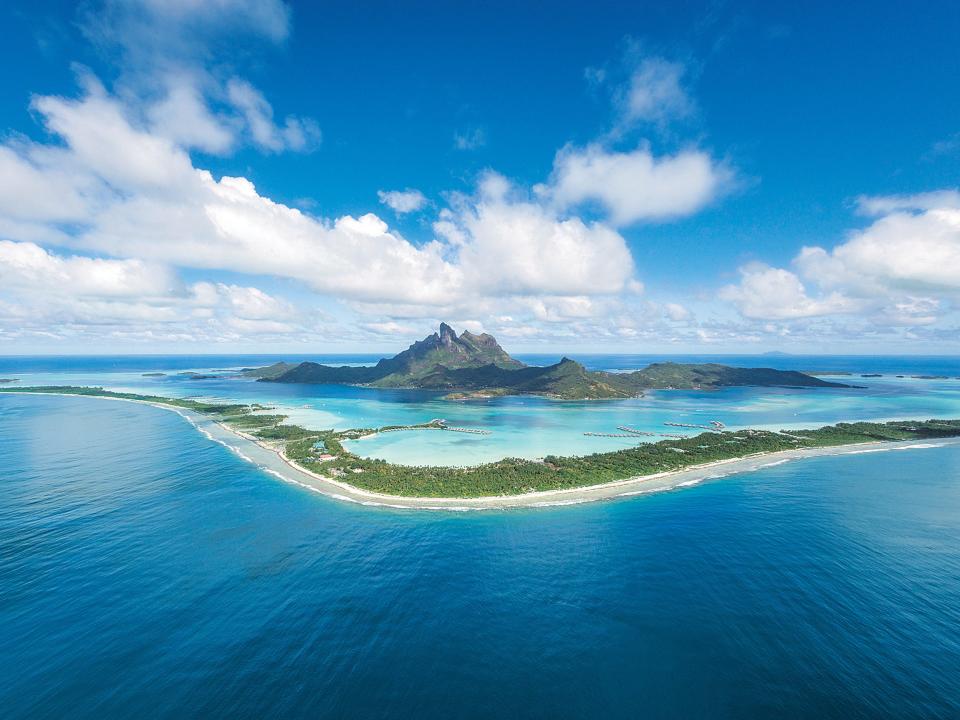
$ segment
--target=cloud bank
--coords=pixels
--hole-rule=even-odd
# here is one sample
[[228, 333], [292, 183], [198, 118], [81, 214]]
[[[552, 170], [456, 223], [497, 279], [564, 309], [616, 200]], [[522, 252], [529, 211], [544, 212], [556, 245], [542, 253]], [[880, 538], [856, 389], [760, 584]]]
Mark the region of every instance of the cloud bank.
[[804, 247], [794, 259], [792, 270], [755, 265], [741, 268], [741, 282], [721, 290], [721, 297], [733, 303], [745, 318], [774, 320], [855, 313], [878, 326], [927, 326], [953, 313], [960, 298], [960, 192], [950, 189], [908, 196], [860, 197], [857, 211], [874, 219], [867, 226], [850, 233], [847, 239], [829, 250], [819, 246]]

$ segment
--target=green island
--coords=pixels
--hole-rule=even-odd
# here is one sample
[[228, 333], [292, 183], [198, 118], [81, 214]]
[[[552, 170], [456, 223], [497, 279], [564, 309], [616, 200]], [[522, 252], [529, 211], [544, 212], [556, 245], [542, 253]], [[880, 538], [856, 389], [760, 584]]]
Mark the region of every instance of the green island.
[[580, 363], [566, 357], [549, 366], [529, 366], [509, 355], [491, 335], [463, 331], [459, 336], [447, 323], [441, 323], [439, 330], [391, 358], [383, 358], [374, 366], [330, 366], [308, 361], [296, 364], [281, 362], [265, 367], [245, 369], [241, 374], [263, 382], [359, 385], [380, 388], [410, 388], [444, 391], [449, 399], [480, 399], [505, 395], [532, 394], [571, 400], [628, 398], [642, 395], [644, 391], [658, 389], [691, 389], [706, 390], [724, 387], [747, 386], [809, 388], [850, 387], [844, 384], [826, 381], [805, 373], [764, 368], [741, 368], [712, 363], [686, 364], [671, 362], [654, 363], [641, 370], [620, 373], [588, 370]]
[[0, 393], [30, 393], [86, 396], [136, 401], [193, 411], [209, 417], [238, 433], [281, 453], [286, 460], [304, 470], [371, 492], [408, 497], [468, 498], [525, 494], [530, 492], [572, 489], [680, 470], [709, 463], [804, 448], [823, 448], [856, 444], [960, 437], [960, 420], [907, 420], [884, 422], [854, 422], [801, 430], [715, 430], [680, 439], [669, 439], [620, 450], [579, 456], [548, 456], [538, 460], [507, 458], [491, 463], [471, 467], [406, 466], [360, 457], [346, 450], [341, 441], [357, 439], [378, 432], [417, 430], [450, 431], [441, 419], [417, 425], [339, 430], [315, 430], [285, 423], [286, 415], [265, 413], [271, 409], [261, 405], [225, 404], [112, 391], [97, 387], [45, 386], [41, 387], [0, 388]]

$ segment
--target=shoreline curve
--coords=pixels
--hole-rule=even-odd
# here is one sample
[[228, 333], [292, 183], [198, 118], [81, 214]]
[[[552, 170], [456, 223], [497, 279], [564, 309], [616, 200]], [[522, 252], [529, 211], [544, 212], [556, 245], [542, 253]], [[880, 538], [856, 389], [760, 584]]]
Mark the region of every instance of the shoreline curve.
[[[281, 480], [334, 499], [370, 507], [442, 511], [501, 510], [566, 506], [605, 500], [623, 499], [698, 485], [705, 481], [753, 471], [800, 459], [960, 445], [960, 438], [940, 438], [929, 440], [879, 441], [825, 447], [784, 450], [726, 459], [676, 470], [592, 485], [511, 495], [471, 497], [467, 498], [399, 496], [373, 492], [310, 471], [296, 465], [283, 454], [282, 448], [231, 428], [210, 417], [191, 410], [142, 400], [62, 393], [42, 393], [44, 395], [136, 403], [174, 412], [185, 419], [207, 438], [226, 447], [239, 457]], [[12, 391], [3, 394], [36, 396], [42, 394]]]

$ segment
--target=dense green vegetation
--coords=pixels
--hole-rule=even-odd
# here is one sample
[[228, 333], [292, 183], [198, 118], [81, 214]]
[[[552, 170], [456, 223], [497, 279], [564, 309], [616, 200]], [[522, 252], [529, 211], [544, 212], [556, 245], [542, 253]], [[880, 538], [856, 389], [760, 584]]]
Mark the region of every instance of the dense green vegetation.
[[310, 430], [297, 426], [278, 424], [277, 425], [257, 430], [255, 434], [260, 438], [266, 440], [279, 440], [290, 441], [299, 440], [305, 438], [314, 438], [319, 436], [317, 431]]
[[230, 415], [224, 419], [232, 426], [244, 430], [254, 430], [274, 428], [287, 417], [283, 415], [266, 415], [246, 414]]
[[455, 397], [464, 398], [512, 394], [541, 394], [563, 399], [594, 399], [636, 397], [645, 390], [670, 388], [707, 389], [730, 386], [846, 387], [793, 371], [782, 371], [766, 368], [737, 368], [714, 364], [655, 363], [637, 372], [619, 373], [590, 371], [578, 362], [565, 358], [553, 365], [541, 367], [527, 366], [508, 355], [491, 335], [475, 335], [466, 331], [458, 337], [451, 327], [442, 323], [439, 331], [416, 343], [392, 358], [380, 360], [375, 366], [354, 367], [350, 366], [334, 367], [311, 362], [297, 364], [279, 363], [263, 368], [244, 371], [244, 375], [268, 382], [366, 385], [385, 388], [415, 388], [452, 391]]
[[665, 440], [616, 451], [579, 456], [549, 456], [539, 460], [509, 458], [475, 467], [403, 466], [358, 456], [345, 450], [341, 441], [360, 438], [371, 433], [398, 430], [444, 431], [442, 424], [436, 421], [412, 426], [393, 426], [342, 430], [312, 430], [284, 423], [285, 415], [254, 413], [263, 406], [211, 403], [194, 400], [115, 392], [99, 388], [50, 386], [30, 388], [0, 388], [0, 392], [55, 393], [136, 400], [184, 408], [211, 416], [230, 427], [279, 444], [287, 458], [306, 469], [372, 491], [396, 495], [436, 497], [475, 497], [572, 488], [682, 469], [705, 463], [779, 451], [882, 441], [917, 440], [960, 436], [960, 420], [943, 420], [841, 423], [821, 428], [773, 432], [762, 430], [706, 432], [687, 438]]
[[407, 467], [363, 458], [347, 453], [313, 468], [328, 474], [341, 475], [352, 485], [387, 494], [419, 496], [475, 497], [572, 488], [682, 469], [711, 462], [785, 450], [872, 442], [960, 436], [960, 420], [931, 420], [882, 423], [844, 423], [817, 429], [777, 432], [750, 430], [731, 432], [705, 432], [693, 437], [640, 444], [636, 447], [617, 451], [570, 457], [549, 456], [540, 461], [511, 458], [475, 467]]
[[767, 368], [744, 368], [727, 366], [715, 363], [697, 364], [686, 364], [670, 362], [652, 364], [642, 370], [619, 375], [633, 386], [647, 389], [678, 388], [715, 388], [735, 386], [821, 387], [848, 387], [841, 384], [828, 382], [797, 371], [784, 371]]
[[278, 362], [268, 366], [259, 368], [246, 368], [241, 371], [241, 374], [247, 377], [258, 378], [275, 378], [295, 368], [295, 364], [283, 362]]

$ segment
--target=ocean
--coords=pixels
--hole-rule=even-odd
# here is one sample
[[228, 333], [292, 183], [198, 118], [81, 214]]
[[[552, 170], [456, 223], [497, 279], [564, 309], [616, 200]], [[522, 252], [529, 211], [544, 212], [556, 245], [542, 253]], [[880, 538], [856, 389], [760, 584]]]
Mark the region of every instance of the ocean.
[[[954, 718], [960, 712], [960, 447], [928, 447], [795, 461], [663, 493], [567, 507], [457, 513], [364, 508], [281, 483], [200, 434], [180, 415], [147, 406], [82, 398], [0, 395], [0, 707], [8, 718], [262, 717], [467, 718], [683, 717]], [[884, 359], [877, 365], [826, 358], [753, 358], [751, 364], [804, 363], [802, 369], [884, 374], [884, 378], [851, 379], [868, 386], [868, 392], [707, 393], [705, 398], [673, 396], [684, 413], [805, 421], [846, 412], [960, 416], [960, 380], [899, 379], [890, 375], [960, 375], [960, 362], [948, 359]], [[91, 378], [108, 387], [165, 387], [173, 394], [262, 398], [346, 422], [365, 415], [416, 416], [437, 410], [438, 398], [407, 394], [360, 396], [361, 410], [348, 410], [357, 389], [312, 388], [312, 393], [226, 379], [190, 380], [175, 371], [244, 366], [246, 358], [0, 359], [0, 376], [33, 381]], [[535, 403], [500, 427], [548, 424], [551, 411], [577, 420], [588, 412]], [[537, 452], [551, 433], [540, 430], [521, 449]], [[627, 368], [641, 359], [618, 358], [606, 362]], [[448, 404], [471, 421], [472, 406]], [[175, 374], [143, 379], [152, 370]], [[489, 423], [501, 413], [484, 408]]]

